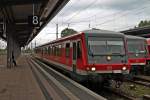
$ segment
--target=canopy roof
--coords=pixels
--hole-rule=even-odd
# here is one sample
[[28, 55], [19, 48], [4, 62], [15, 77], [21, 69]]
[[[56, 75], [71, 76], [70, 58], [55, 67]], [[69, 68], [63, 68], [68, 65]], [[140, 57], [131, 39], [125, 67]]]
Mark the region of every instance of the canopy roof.
[[[6, 40], [6, 32], [3, 31], [7, 30], [7, 26], [6, 28], [3, 27], [6, 26], [4, 23], [11, 23], [12, 26], [15, 32], [13, 32], [13, 35], [16, 39], [19, 42], [20, 46], [24, 46], [28, 44], [44, 27], [52, 19], [66, 4], [69, 0], [0, 0], [0, 37], [1, 37]], [[35, 15], [39, 17], [40, 22], [38, 26], [39, 27], [31, 27], [29, 24], [29, 16], [32, 16]]]

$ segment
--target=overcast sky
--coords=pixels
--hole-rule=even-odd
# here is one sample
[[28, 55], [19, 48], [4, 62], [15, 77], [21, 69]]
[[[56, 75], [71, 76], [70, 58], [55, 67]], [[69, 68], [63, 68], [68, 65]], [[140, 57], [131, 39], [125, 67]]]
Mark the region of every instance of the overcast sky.
[[66, 6], [59, 12], [39, 34], [32, 42], [33, 44], [36, 40], [37, 45], [39, 45], [50, 41], [56, 39], [56, 29], [56, 23], [58, 23], [59, 27], [59, 33], [65, 28], [69, 26], [69, 28], [72, 28], [78, 31], [81, 31], [89, 28], [89, 23], [91, 28], [96, 28], [109, 30], [116, 31], [125, 30], [131, 28], [132, 28], [138, 24], [141, 20], [150, 20], [150, 0], [70, 0]]
[[141, 20], [150, 20], [150, 0], [70, 0], [70, 1], [55, 17], [41, 32], [33, 41], [34, 43], [36, 39], [37, 45], [39, 45], [45, 43], [52, 40], [56, 39], [55, 32], [56, 34], [56, 23], [58, 23], [59, 27], [59, 34], [65, 28], [69, 26], [69, 28], [72, 28], [78, 31], [81, 31], [89, 28], [89, 23], [91, 28], [96, 28], [109, 30], [116, 31], [126, 30], [127, 29], [132, 28], [138, 24]]

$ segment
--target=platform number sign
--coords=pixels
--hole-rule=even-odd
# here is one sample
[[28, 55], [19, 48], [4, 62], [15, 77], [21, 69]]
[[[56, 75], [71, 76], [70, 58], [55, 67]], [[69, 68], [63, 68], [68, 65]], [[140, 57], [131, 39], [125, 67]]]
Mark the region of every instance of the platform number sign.
[[29, 16], [28, 19], [29, 25], [33, 27], [39, 27], [40, 23], [39, 16], [35, 15], [33, 16]]

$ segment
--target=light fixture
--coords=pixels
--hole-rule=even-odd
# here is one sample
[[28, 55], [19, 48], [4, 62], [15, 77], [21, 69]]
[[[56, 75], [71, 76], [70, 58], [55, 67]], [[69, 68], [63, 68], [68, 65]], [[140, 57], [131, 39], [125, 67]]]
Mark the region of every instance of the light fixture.
[[97, 68], [93, 67], [92, 66], [91, 71], [95, 71], [96, 69]]
[[127, 68], [128, 67], [124, 66], [123, 65], [122, 70], [126, 70]]
[[107, 60], [110, 61], [111, 60], [111, 56], [107, 56]]

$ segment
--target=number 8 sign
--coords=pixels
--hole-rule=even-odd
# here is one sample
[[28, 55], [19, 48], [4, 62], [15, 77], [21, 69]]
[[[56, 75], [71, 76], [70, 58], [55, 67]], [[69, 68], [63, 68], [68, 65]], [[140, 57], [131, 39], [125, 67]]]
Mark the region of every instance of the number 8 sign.
[[39, 16], [35, 15], [33, 16], [28, 16], [28, 22], [30, 26], [35, 27], [39, 27], [40, 21], [39, 20]]

